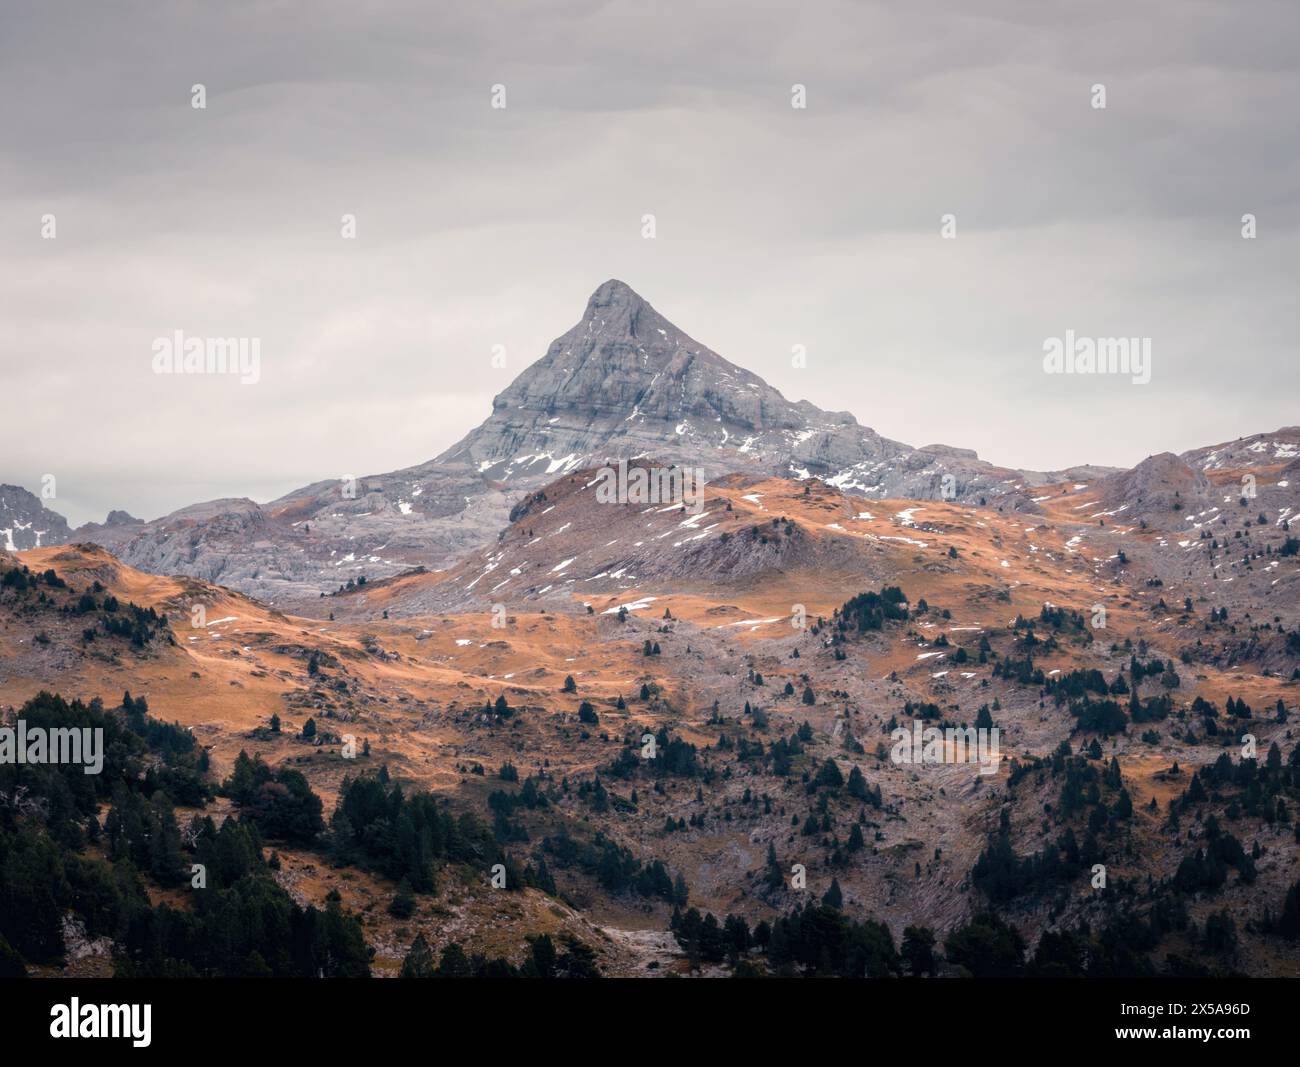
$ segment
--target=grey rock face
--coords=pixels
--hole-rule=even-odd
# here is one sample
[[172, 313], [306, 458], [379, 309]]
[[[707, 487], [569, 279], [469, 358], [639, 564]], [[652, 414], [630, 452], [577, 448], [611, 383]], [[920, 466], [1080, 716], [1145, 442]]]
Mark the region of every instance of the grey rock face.
[[805, 401], [792, 402], [757, 376], [733, 364], [682, 332], [624, 283], [610, 279], [594, 292], [580, 321], [495, 399], [493, 413], [484, 423], [435, 462], [463, 464], [485, 476], [522, 489], [607, 459], [647, 457], [704, 467], [706, 479], [733, 472], [819, 478], [847, 491], [868, 496], [965, 499], [1005, 497], [1012, 508], [1036, 510], [1022, 490], [1042, 477], [982, 463], [973, 451], [937, 445], [920, 450], [883, 437], [843, 412], [826, 412]]
[[275, 604], [332, 591], [361, 574], [376, 580], [416, 566], [443, 568], [467, 549], [489, 543], [509, 521], [510, 510], [525, 494], [575, 471], [621, 458], [642, 458], [700, 467], [707, 481], [732, 473], [821, 479], [847, 492], [875, 498], [949, 499], [1035, 513], [1034, 487], [1070, 478], [1089, 481], [1113, 473], [1107, 468], [1083, 467], [1055, 473], [1012, 470], [983, 462], [970, 450], [937, 444], [918, 449], [883, 437], [845, 413], [824, 411], [805, 401], [796, 402], [683, 333], [624, 283], [610, 279], [593, 292], [580, 321], [495, 398], [490, 416], [466, 437], [427, 464], [359, 479], [354, 488], [335, 481], [315, 483], [262, 506], [249, 501], [218, 501], [187, 508], [154, 522], [140, 523], [118, 513], [86, 532], [125, 561], [146, 571], [183, 573], [223, 584]]
[[1185, 452], [1180, 457], [1191, 466], [1206, 472], [1266, 466], [1273, 464], [1287, 464], [1300, 458], [1300, 426], [1282, 427], [1275, 432], [1255, 434], [1226, 443]]
[[[819, 430], [829, 437], [843, 426], [857, 427], [850, 416], [826, 414], [809, 405], [794, 405], [752, 373], [735, 366], [680, 331], [623, 283], [609, 280], [595, 291], [579, 324], [553, 343], [544, 357], [526, 370], [494, 401], [493, 415], [442, 458], [465, 456], [486, 474], [537, 473], [536, 468], [557, 463], [574, 470], [584, 455], [603, 448], [612, 456], [631, 456], [648, 451], [696, 455], [718, 449], [734, 454], [740, 467], [788, 462]], [[842, 458], [850, 462], [899, 453], [905, 447], [871, 434], [867, 448], [846, 435]]]
[[115, 536], [120, 540], [128, 529], [135, 533], [146, 524], [123, 510], [111, 510], [103, 523], [86, 523], [76, 529], [78, 540], [103, 543], [105, 539]]
[[63, 516], [45, 507], [39, 498], [27, 490], [15, 485], [0, 485], [0, 548], [9, 551], [20, 551], [33, 548], [65, 544], [71, 540], [71, 529]]
[[1210, 501], [1210, 487], [1207, 477], [1170, 452], [1149, 457], [1131, 470], [1111, 475], [1098, 483], [1102, 501], [1112, 512], [1127, 521], [1139, 519], [1182, 519], [1181, 512], [1200, 512]]

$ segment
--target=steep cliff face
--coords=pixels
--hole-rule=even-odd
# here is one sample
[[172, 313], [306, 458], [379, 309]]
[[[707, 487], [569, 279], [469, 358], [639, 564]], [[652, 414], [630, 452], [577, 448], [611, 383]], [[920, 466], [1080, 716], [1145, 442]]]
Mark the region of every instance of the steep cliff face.
[[65, 517], [45, 507], [41, 499], [21, 487], [13, 485], [0, 485], [0, 549], [15, 551], [68, 543], [71, 532]]
[[[863, 430], [848, 414], [826, 414], [810, 404], [793, 404], [759, 377], [731, 363], [679, 330], [623, 282], [612, 280], [601, 285], [591, 297], [580, 322], [552, 344], [543, 358], [523, 372], [494, 402], [493, 415], [441, 459], [468, 458], [480, 471], [493, 476], [533, 473], [532, 468], [557, 462], [570, 469], [604, 449], [612, 456], [673, 452], [680, 456], [720, 452], [716, 459], [741, 468], [784, 466], [796, 458], [796, 449], [820, 433], [831, 439], [837, 430], [848, 429], [848, 449], [835, 449], [827, 460], [858, 461], [902, 453], [906, 447]], [[824, 440], [806, 453], [827, 449]]]

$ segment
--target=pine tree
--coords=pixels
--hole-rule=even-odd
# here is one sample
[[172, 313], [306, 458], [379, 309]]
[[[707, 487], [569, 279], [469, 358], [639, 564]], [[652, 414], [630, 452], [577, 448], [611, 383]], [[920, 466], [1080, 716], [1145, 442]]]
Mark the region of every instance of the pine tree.
[[556, 950], [548, 934], [542, 934], [531, 939], [532, 962], [538, 977], [545, 978], [554, 978], [556, 974]]
[[836, 878], [833, 878], [830, 887], [822, 898], [822, 904], [838, 910], [842, 907], [843, 901], [843, 897], [841, 889]]
[[868, 788], [865, 778], [856, 764], [851, 769], [847, 784], [847, 788], [849, 795], [857, 799], [866, 799], [868, 795]]
[[424, 935], [421, 931], [412, 943], [403, 963], [401, 974], [401, 978], [426, 978], [433, 977], [435, 971], [432, 952]]
[[398, 888], [388, 907], [388, 913], [400, 919], [406, 919], [415, 913], [416, 905], [416, 900], [409, 880], [404, 878], [399, 884]]
[[1297, 881], [1288, 891], [1284, 899], [1283, 910], [1277, 926], [1278, 933], [1283, 937], [1292, 941], [1300, 939], [1300, 881]]
[[917, 978], [923, 974], [934, 974], [936, 969], [933, 947], [935, 943], [935, 934], [927, 927], [909, 926], [905, 928], [900, 950], [912, 976]]
[[769, 846], [766, 859], [766, 883], [769, 889], [775, 889], [783, 884], [784, 877], [776, 855], [773, 843], [769, 842]]
[[470, 977], [471, 973], [470, 963], [459, 943], [451, 942], [443, 950], [436, 973], [437, 977], [452, 978]]
[[838, 789], [844, 785], [844, 779], [834, 759], [828, 758], [818, 772], [813, 784], [819, 788], [825, 787], [832, 789]]
[[1126, 820], [1132, 817], [1133, 807], [1130, 795], [1126, 789], [1121, 789], [1115, 807], [1114, 815], [1117, 819]]

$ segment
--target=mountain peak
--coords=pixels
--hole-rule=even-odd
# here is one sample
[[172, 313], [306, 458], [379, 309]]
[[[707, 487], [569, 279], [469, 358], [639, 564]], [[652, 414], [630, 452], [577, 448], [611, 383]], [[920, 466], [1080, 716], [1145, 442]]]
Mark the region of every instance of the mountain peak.
[[[589, 299], [581, 321], [575, 330], [580, 330], [589, 337], [597, 336], [614, 341], [647, 339], [662, 341], [668, 334], [667, 327], [675, 334], [681, 333], [665, 321], [644, 298], [623, 281], [616, 279], [609, 279], [596, 288]], [[656, 334], [656, 327], [665, 332]]]
[[491, 417], [437, 460], [469, 464], [485, 480], [520, 485], [522, 480], [550, 478], [606, 457], [652, 456], [671, 463], [706, 458], [717, 469], [832, 476], [854, 467], [852, 483], [863, 484], [868, 468], [878, 476], [884, 460], [908, 450], [857, 424], [850, 414], [825, 412], [808, 402], [792, 403], [759, 376], [730, 362], [683, 332], [622, 280], [610, 278], [593, 291], [580, 321], [551, 344], [544, 357], [523, 370], [495, 399]]
[[626, 283], [618, 279], [611, 278], [599, 285], [590, 297], [587, 305], [588, 311], [599, 308], [645, 304], [645, 300]]
[[19, 486], [0, 483], [0, 550], [15, 551], [66, 543], [72, 533], [64, 517], [46, 507], [41, 498]]
[[[714, 423], [716, 436], [725, 440], [729, 434], [771, 425], [793, 428], [804, 425], [802, 415], [776, 391], [750, 372], [733, 365], [684, 333], [622, 280], [609, 279], [595, 289], [579, 322], [552, 343], [544, 357], [524, 370], [494, 401], [494, 413], [508, 413], [509, 431], [500, 437], [497, 426], [485, 426], [493, 440], [486, 452], [471, 451], [478, 462], [503, 459], [503, 452], [578, 456], [590, 452], [596, 439], [623, 438], [652, 425], [653, 444], [666, 437], [675, 444], [687, 431], [691, 415]], [[580, 430], [574, 439], [559, 445], [565, 430]]]

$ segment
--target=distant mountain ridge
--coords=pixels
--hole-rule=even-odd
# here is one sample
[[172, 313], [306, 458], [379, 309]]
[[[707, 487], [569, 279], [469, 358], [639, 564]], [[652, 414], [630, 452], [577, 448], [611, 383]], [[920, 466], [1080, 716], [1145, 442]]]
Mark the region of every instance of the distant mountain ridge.
[[18, 551], [67, 543], [71, 537], [69, 525], [63, 516], [45, 506], [41, 499], [20, 486], [0, 484], [0, 550]]
[[[611, 279], [594, 290], [579, 321], [495, 398], [489, 418], [446, 452], [419, 466], [358, 479], [353, 487], [335, 480], [314, 483], [261, 506], [246, 498], [204, 502], [145, 523], [120, 511], [74, 532], [22, 489], [9, 493], [14, 528], [24, 539], [35, 522], [46, 545], [92, 539], [142, 571], [187, 574], [274, 602], [327, 592], [359, 573], [381, 578], [417, 564], [436, 568], [496, 536], [508, 523], [511, 507], [526, 494], [570, 472], [624, 457], [701, 466], [707, 480], [733, 473], [818, 479], [868, 498], [947, 499], [1035, 513], [1034, 487], [1068, 480], [1087, 481], [1121, 473], [1110, 468], [1080, 467], [1053, 473], [1008, 469], [984, 462], [972, 450], [936, 445], [918, 449], [883, 437], [845, 412], [826, 412], [806, 401], [790, 402], [775, 388], [686, 335], [623, 282]], [[1240, 454], [1257, 462], [1300, 450], [1300, 428], [1186, 454], [1197, 467], [1222, 466]], [[0, 517], [7, 499], [0, 488]]]

